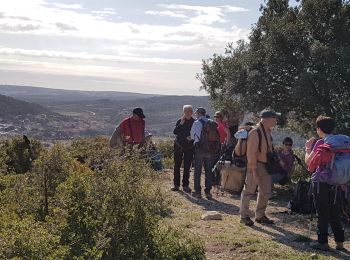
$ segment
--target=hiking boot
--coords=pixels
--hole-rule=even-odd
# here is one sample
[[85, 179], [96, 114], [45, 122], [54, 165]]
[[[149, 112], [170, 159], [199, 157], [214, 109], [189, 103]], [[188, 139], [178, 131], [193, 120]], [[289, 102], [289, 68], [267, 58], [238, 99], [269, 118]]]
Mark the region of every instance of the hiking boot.
[[209, 192], [205, 192], [205, 195], [208, 200], [211, 200], [212, 198], [212, 194]]
[[264, 217], [258, 218], [255, 219], [257, 223], [258, 222], [260, 224], [274, 224], [274, 221], [270, 219], [266, 216], [262, 216]]
[[196, 198], [202, 198], [202, 196], [200, 192], [192, 192], [192, 196]]
[[329, 247], [328, 243], [320, 244], [321, 243], [317, 243], [313, 245], [312, 244], [311, 248], [322, 251], [330, 251], [330, 247]]
[[242, 217], [240, 221], [240, 223], [244, 224], [246, 226], [253, 226], [254, 224], [254, 222], [248, 217]]
[[177, 186], [175, 186], [171, 188], [171, 191], [179, 191], [179, 187]]
[[191, 193], [191, 188], [188, 187], [188, 186], [184, 186], [186, 187], [183, 187], [183, 191], [187, 193]]
[[345, 249], [343, 243], [344, 242], [336, 242], [336, 250], [344, 250]]

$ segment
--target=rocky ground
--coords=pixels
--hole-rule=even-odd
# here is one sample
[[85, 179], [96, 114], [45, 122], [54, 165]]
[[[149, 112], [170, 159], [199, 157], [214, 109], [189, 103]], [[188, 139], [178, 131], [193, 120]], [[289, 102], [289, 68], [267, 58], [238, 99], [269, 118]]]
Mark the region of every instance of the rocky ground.
[[[177, 192], [171, 192], [170, 189], [172, 185], [172, 170], [167, 170], [163, 173], [161, 178], [165, 192], [171, 197], [173, 202], [171, 218], [165, 220], [171, 222], [176, 225], [198, 235], [205, 241], [206, 253], [207, 259], [350, 259], [350, 251], [339, 252], [335, 250], [325, 253], [310, 249], [310, 242], [307, 241], [310, 216], [305, 215], [291, 214], [286, 207], [292, 193], [287, 188], [276, 187], [274, 195], [269, 204], [267, 214], [275, 221], [275, 225], [265, 226], [257, 223], [252, 227], [247, 227], [239, 223], [239, 195], [233, 195], [226, 192], [217, 194], [214, 193], [213, 200], [201, 199], [196, 199], [188, 194], [181, 191]], [[224, 220], [213, 220], [207, 221], [201, 220], [201, 215], [208, 211], [217, 211], [222, 214]], [[312, 220], [311, 244], [316, 240], [316, 219]], [[330, 246], [335, 249], [335, 244], [331, 235], [330, 240]], [[350, 242], [345, 242], [345, 248], [350, 250]], [[255, 200], [251, 203], [251, 208], [255, 207]], [[349, 237], [349, 228], [346, 228], [347, 237]]]

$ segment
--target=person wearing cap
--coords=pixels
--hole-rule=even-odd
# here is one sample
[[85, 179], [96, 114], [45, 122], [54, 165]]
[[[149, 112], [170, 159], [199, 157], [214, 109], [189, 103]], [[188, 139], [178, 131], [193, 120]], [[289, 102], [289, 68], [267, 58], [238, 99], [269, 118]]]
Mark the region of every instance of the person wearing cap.
[[273, 224], [274, 222], [266, 216], [265, 212], [267, 207], [269, 198], [271, 197], [272, 179], [271, 175], [267, 171], [266, 167], [267, 161], [267, 153], [272, 150], [272, 140], [271, 129], [277, 125], [277, 118], [280, 114], [271, 109], [264, 109], [260, 114], [261, 119], [258, 125], [250, 131], [249, 131], [247, 143], [247, 173], [245, 185], [241, 195], [241, 203], [240, 207], [241, 223], [250, 226], [254, 225], [253, 219], [251, 221], [249, 207], [250, 201], [254, 196], [256, 192], [256, 188], [258, 187], [258, 194], [255, 215], [255, 221], [261, 224]]
[[125, 144], [135, 145], [136, 144], [143, 144], [145, 140], [145, 116], [142, 109], [138, 107], [134, 109], [133, 108], [132, 115], [124, 119], [119, 125], [120, 130], [122, 138]]
[[204, 124], [208, 122], [209, 119], [206, 116], [206, 111], [203, 107], [199, 107], [196, 111], [197, 120], [193, 124], [191, 130], [191, 139], [194, 140], [195, 153], [194, 154], [194, 187], [195, 191], [191, 194], [197, 198], [201, 198], [201, 180], [202, 168], [204, 164], [205, 176], [205, 193], [207, 200], [212, 198], [211, 192], [212, 184], [212, 169], [215, 163], [216, 155], [214, 154], [206, 153], [201, 151], [200, 147], [198, 147], [200, 140], [202, 129]]
[[191, 191], [189, 184], [190, 171], [191, 165], [193, 161], [194, 151], [193, 141], [190, 136], [190, 132], [193, 124], [195, 120], [192, 116], [193, 114], [193, 107], [190, 105], [183, 105], [183, 114], [181, 118], [176, 122], [175, 128], [173, 132], [176, 137], [174, 143], [174, 177], [173, 181], [174, 185], [171, 189], [173, 191], [178, 191], [180, 186], [180, 169], [183, 162], [183, 176], [182, 181], [183, 191], [190, 193]]

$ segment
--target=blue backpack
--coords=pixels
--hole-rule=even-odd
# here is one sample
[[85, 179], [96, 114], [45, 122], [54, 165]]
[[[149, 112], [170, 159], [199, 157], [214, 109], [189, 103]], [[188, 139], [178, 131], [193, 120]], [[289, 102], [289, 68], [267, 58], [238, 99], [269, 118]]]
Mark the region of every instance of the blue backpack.
[[332, 185], [342, 185], [346, 184], [350, 182], [350, 137], [345, 135], [329, 135], [324, 138], [324, 144], [330, 146], [330, 151], [332, 155], [329, 164], [325, 167], [319, 167], [315, 173], [315, 176], [318, 181], [324, 181]]

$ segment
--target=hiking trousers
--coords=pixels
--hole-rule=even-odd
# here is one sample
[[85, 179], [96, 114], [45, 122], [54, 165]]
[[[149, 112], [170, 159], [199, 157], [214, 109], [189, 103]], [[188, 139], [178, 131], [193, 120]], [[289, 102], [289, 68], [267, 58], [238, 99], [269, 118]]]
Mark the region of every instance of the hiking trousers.
[[194, 149], [192, 148], [186, 150], [179, 149], [175, 144], [174, 151], [174, 186], [179, 188], [180, 184], [180, 171], [182, 163], [183, 163], [183, 169], [182, 186], [184, 187], [188, 187], [189, 185], [190, 170], [193, 159], [194, 153]]
[[245, 185], [243, 190], [241, 194], [241, 199], [240, 210], [241, 218], [250, 217], [250, 212], [249, 208], [250, 204], [250, 200], [255, 196], [257, 186], [258, 188], [257, 204], [255, 214], [255, 218], [260, 218], [265, 216], [265, 212], [268, 204], [268, 201], [271, 196], [272, 181], [272, 177], [267, 172], [265, 164], [258, 162], [256, 172], [258, 178], [253, 178], [253, 173], [247, 172]]
[[318, 232], [318, 242], [321, 244], [328, 243], [328, 222], [333, 230], [334, 236], [336, 242], [344, 242], [344, 231], [340, 220], [342, 196], [342, 191], [340, 187], [336, 187], [325, 183], [313, 183], [313, 192], [318, 218], [317, 224]]
[[197, 149], [195, 150], [194, 161], [194, 168], [195, 166], [194, 175], [194, 188], [196, 193], [201, 193], [201, 180], [202, 168], [204, 164], [205, 176], [205, 191], [206, 193], [210, 193], [212, 187], [212, 183], [213, 175], [212, 170], [214, 166], [217, 155], [212, 154], [204, 153]]

